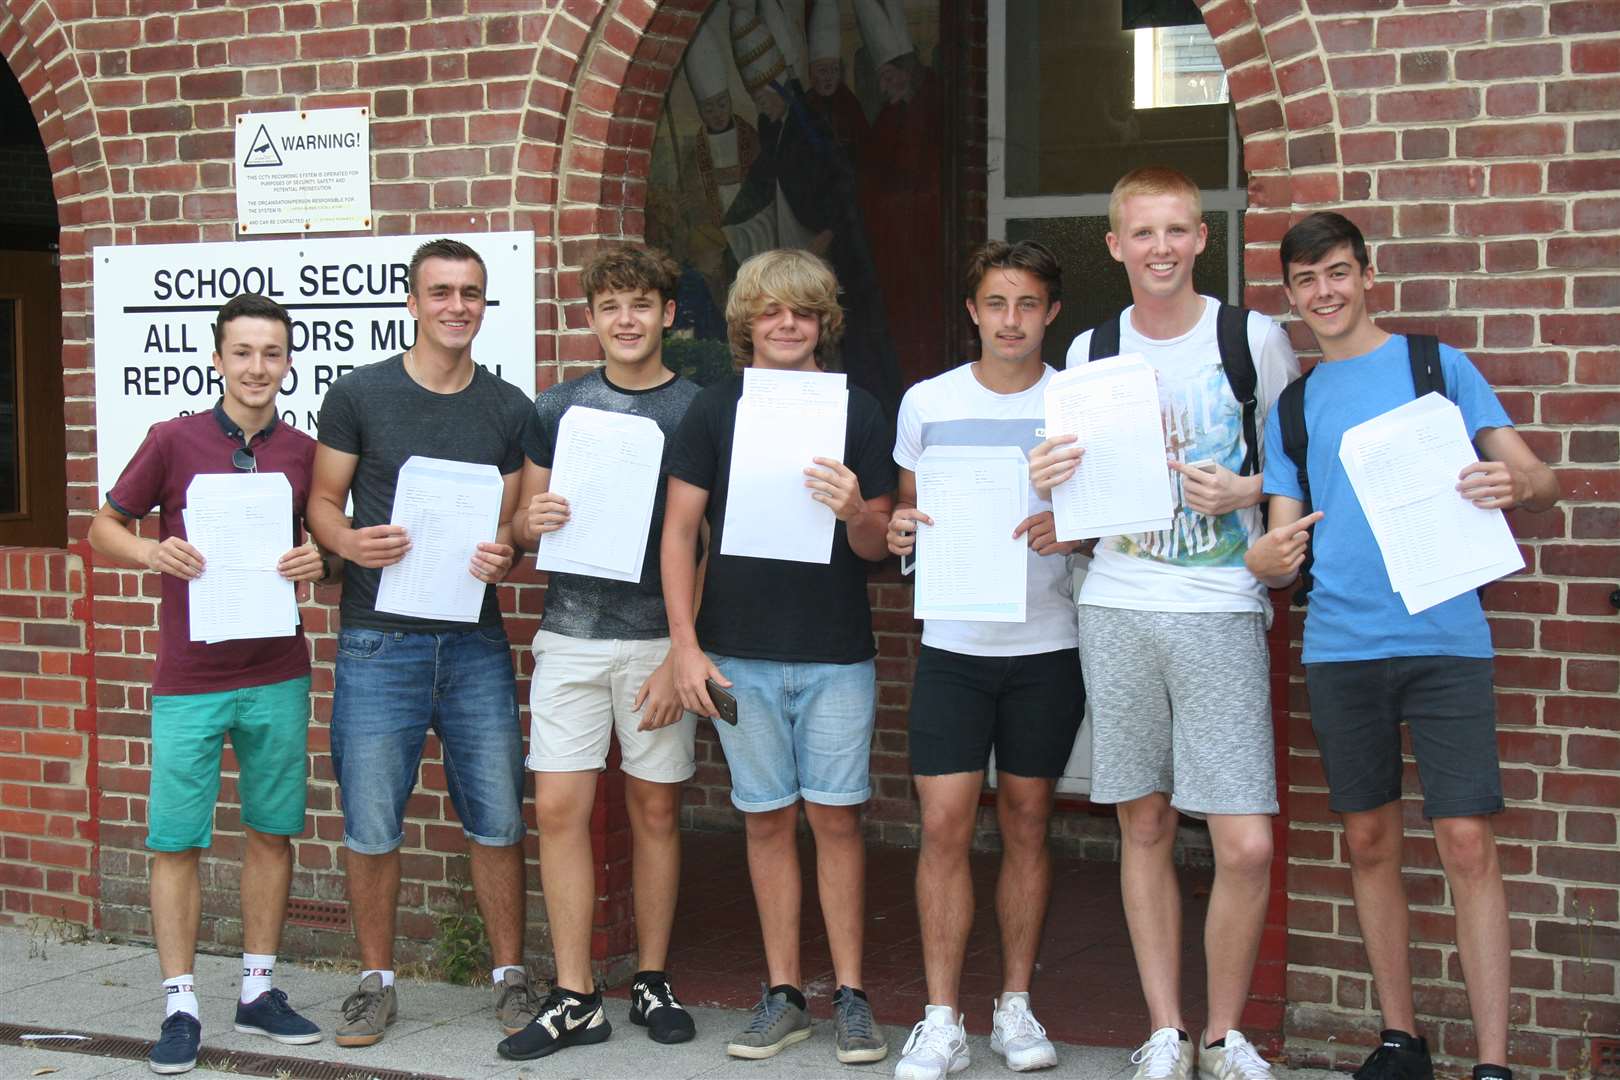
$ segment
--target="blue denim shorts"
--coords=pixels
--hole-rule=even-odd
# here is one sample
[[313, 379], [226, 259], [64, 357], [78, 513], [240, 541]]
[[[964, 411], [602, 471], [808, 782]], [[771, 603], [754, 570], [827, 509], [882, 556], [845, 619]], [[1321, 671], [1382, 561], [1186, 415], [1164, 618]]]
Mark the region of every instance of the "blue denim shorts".
[[798, 663], [710, 655], [710, 659], [730, 682], [738, 704], [738, 725], [715, 724], [730, 769], [733, 805], [740, 811], [759, 813], [791, 806], [800, 800], [832, 806], [859, 805], [870, 797], [869, 766], [876, 704], [875, 665], [871, 660], [853, 664]]
[[523, 757], [511, 653], [502, 627], [480, 627], [466, 631], [439, 633], [407, 633], [357, 628], [342, 629], [338, 643], [330, 743], [345, 822], [344, 845], [361, 854], [384, 854], [401, 846], [406, 803], [416, 784], [427, 733], [432, 729], [441, 742], [448, 793], [468, 839], [488, 846], [505, 846], [521, 842], [525, 829], [522, 812]]

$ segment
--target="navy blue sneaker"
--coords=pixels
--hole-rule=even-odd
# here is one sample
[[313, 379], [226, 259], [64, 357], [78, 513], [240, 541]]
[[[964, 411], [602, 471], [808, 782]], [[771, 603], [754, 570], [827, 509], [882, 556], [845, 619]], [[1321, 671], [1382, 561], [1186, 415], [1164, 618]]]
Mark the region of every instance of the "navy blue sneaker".
[[151, 1071], [161, 1074], [177, 1074], [191, 1070], [195, 1067], [200, 1041], [200, 1023], [197, 1018], [186, 1012], [176, 1012], [166, 1018], [162, 1026], [160, 1038], [154, 1045], [148, 1060]]
[[322, 1037], [319, 1027], [299, 1014], [290, 1007], [285, 993], [278, 989], [272, 989], [261, 994], [251, 1003], [238, 1003], [234, 1026], [235, 1032], [261, 1035], [283, 1044], [300, 1045], [318, 1042]]

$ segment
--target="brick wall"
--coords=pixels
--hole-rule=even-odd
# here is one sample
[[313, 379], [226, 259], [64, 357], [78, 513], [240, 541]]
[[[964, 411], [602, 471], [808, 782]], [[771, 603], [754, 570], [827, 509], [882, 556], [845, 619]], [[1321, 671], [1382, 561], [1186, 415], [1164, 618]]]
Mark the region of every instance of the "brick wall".
[[[1566, 501], [1552, 514], [1511, 516], [1530, 570], [1486, 593], [1496, 645], [1501, 750], [1510, 809], [1497, 821], [1512, 913], [1514, 1061], [1544, 1075], [1580, 1068], [1587, 1035], [1620, 1031], [1614, 962], [1620, 955], [1617, 913], [1616, 807], [1620, 802], [1619, 620], [1607, 596], [1620, 580], [1620, 469], [1616, 469], [1620, 314], [1620, 173], [1613, 154], [1620, 145], [1620, 5], [1610, 2], [1397, 3], [1393, 0], [1214, 0], [1202, 6], [1229, 69], [1251, 182], [1245, 266], [1250, 305], [1283, 315], [1275, 243], [1292, 220], [1315, 207], [1345, 207], [1372, 239], [1380, 323], [1391, 330], [1430, 330], [1473, 356], [1537, 452], [1559, 471]], [[1278, 705], [1289, 713], [1288, 1044], [1297, 1059], [1346, 1063], [1360, 1058], [1379, 1027], [1357, 934], [1341, 835], [1330, 815], [1298, 676]], [[1415, 911], [1413, 961], [1423, 1022], [1445, 1055], [1467, 1060], [1472, 1051], [1447, 889], [1415, 799], [1408, 801], [1407, 885]]]
[[[1317, 206], [1349, 206], [1373, 238], [1388, 326], [1429, 328], [1474, 354], [1537, 449], [1559, 469], [1569, 498], [1556, 513], [1515, 520], [1532, 572], [1492, 591], [1510, 812], [1502, 821], [1514, 914], [1516, 1054], [1545, 1075], [1577, 1066], [1581, 1031], [1614, 1031], [1617, 885], [1613, 856], [1620, 772], [1615, 692], [1620, 681], [1620, 631], [1606, 594], [1620, 578], [1620, 391], [1620, 173], [1611, 160], [1620, 131], [1620, 6], [1612, 0], [1206, 0], [1201, 5], [1231, 74], [1251, 184], [1246, 267], [1252, 305], [1281, 314], [1274, 245], [1293, 216]], [[578, 373], [596, 357], [578, 291], [578, 269], [602, 238], [640, 237], [650, 150], [663, 95], [706, 0], [329, 0], [220, 6], [198, 0], [0, 0], [0, 50], [36, 106], [61, 217], [70, 536], [82, 539], [96, 497], [89, 253], [99, 244], [230, 239], [232, 120], [238, 111], [365, 104], [373, 110], [375, 227], [385, 234], [531, 227], [536, 233], [538, 386]], [[1328, 818], [1297, 679], [1277, 698], [1287, 732], [1289, 1047], [1303, 1060], [1358, 1056], [1374, 1025], [1337, 832]], [[89, 580], [97, 681], [90, 685], [103, 738], [101, 840], [107, 928], [144, 934], [144, 729], [155, 582], [133, 572], [97, 568]], [[905, 842], [915, 816], [903, 776], [900, 719], [914, 644], [906, 585], [882, 578], [874, 586], [884, 665], [874, 832]], [[311, 833], [299, 842], [296, 890], [302, 898], [340, 900], [338, 824], [326, 745], [334, 619], [326, 595], [304, 609], [318, 661]], [[1431, 843], [1416, 820], [1411, 860], [1423, 1009], [1447, 1054], [1467, 1055], [1453, 945]], [[434, 908], [453, 902], [457, 838], [432, 747], [409, 827], [403, 930], [425, 940]], [[689, 822], [731, 826], [720, 760], [706, 743]], [[209, 862], [207, 907], [217, 946], [234, 945], [230, 862]], [[528, 570], [501, 592], [515, 642], [532, 634], [544, 594]], [[608, 803], [602, 811], [604, 888], [623, 886], [622, 816]], [[1103, 820], [1072, 814], [1058, 828], [1074, 848], [1104, 853], [1112, 844]], [[599, 919], [598, 957], [610, 961], [627, 939], [627, 913], [615, 903]], [[966, 72], [983, 73], [982, 5], [964, 3]], [[0, 769], [27, 755], [22, 712], [0, 724]], [[288, 948], [330, 953], [347, 945], [343, 934], [302, 927]], [[964, 154], [963, 215], [982, 222], [982, 174]], [[5, 882], [7, 897], [56, 895], [49, 868], [30, 856], [41, 886]], [[238, 843], [229, 781], [219, 820], [222, 854]], [[34, 616], [3, 615], [0, 631], [20, 640]], [[964, 143], [983, 138], [982, 112], [967, 112]], [[1298, 668], [1284, 619], [1276, 651]], [[8, 854], [44, 841], [7, 833]]]
[[96, 888], [92, 859], [96, 841], [95, 802], [94, 714], [84, 696], [93, 679], [83, 633], [88, 616], [84, 566], [79, 555], [63, 551], [8, 549], [0, 552], [0, 925], [28, 925], [44, 919], [91, 924]]

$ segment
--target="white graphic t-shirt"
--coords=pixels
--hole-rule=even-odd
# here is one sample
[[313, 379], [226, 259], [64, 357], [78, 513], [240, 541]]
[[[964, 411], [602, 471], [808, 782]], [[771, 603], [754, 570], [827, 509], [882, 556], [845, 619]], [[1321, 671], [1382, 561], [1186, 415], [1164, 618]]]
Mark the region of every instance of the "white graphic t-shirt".
[[[984, 387], [974, 374], [971, 362], [912, 386], [905, 394], [899, 412], [894, 459], [900, 467], [914, 472], [923, 451], [930, 446], [1017, 446], [1027, 454], [1043, 440], [1045, 389], [1053, 370], [1044, 366], [1040, 380], [1017, 394], [998, 394]], [[925, 619], [922, 644], [968, 656], [1026, 656], [1078, 647], [1078, 623], [1066, 557], [1059, 555], [1040, 556], [1029, 550], [1025, 623], [1002, 623]], [[1042, 499], [1031, 485], [1028, 505], [1031, 516], [1051, 509], [1050, 500]]]
[[[1078, 602], [1105, 607], [1173, 612], [1252, 611], [1270, 615], [1265, 588], [1244, 567], [1243, 556], [1262, 529], [1258, 505], [1215, 517], [1199, 514], [1182, 503], [1180, 474], [1172, 473], [1171, 481], [1176, 507], [1169, 530], [1107, 537], [1099, 540]], [[1217, 337], [1218, 300], [1205, 296], [1205, 313], [1189, 332], [1173, 339], [1146, 339], [1132, 327], [1130, 307], [1121, 314], [1121, 353], [1139, 353], [1156, 369], [1167, 457], [1185, 463], [1210, 460], [1238, 473], [1244, 458], [1241, 406], [1230, 389], [1221, 361]], [[1247, 333], [1257, 372], [1256, 437], [1281, 390], [1299, 375], [1299, 364], [1285, 332], [1266, 315], [1250, 312]], [[1091, 330], [1078, 336], [1067, 353], [1067, 367], [1088, 361]]]

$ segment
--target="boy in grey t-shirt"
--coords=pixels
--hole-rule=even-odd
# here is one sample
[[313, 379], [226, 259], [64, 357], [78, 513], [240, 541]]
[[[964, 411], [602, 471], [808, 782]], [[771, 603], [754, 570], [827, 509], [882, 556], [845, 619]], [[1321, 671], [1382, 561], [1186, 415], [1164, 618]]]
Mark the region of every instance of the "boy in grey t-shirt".
[[[696, 1029], [674, 996], [664, 970], [679, 878], [679, 810], [682, 784], [693, 774], [695, 718], [683, 712], [671, 678], [659, 557], [666, 489], [660, 478], [639, 582], [554, 572], [550, 576], [542, 624], [533, 641], [535, 667], [530, 686], [531, 731], [528, 767], [535, 772], [542, 885], [555, 953], [557, 981], [532, 1024], [497, 1047], [506, 1059], [537, 1059], [568, 1046], [601, 1042], [611, 1034], [589, 963], [596, 883], [589, 830], [598, 781], [615, 733], [620, 745], [635, 859], [635, 908], [640, 963], [631, 994], [631, 1019], [661, 1044], [689, 1041]], [[699, 388], [662, 366], [662, 331], [673, 323], [678, 267], [663, 253], [625, 246], [606, 249], [585, 266], [581, 281], [590, 305], [587, 317], [602, 346], [605, 365], [593, 373], [551, 388], [537, 398], [522, 439], [526, 458], [512, 534], [520, 548], [534, 549], [542, 535], [568, 527], [568, 500], [548, 489], [562, 416], [573, 406], [648, 417], [671, 438]]]

